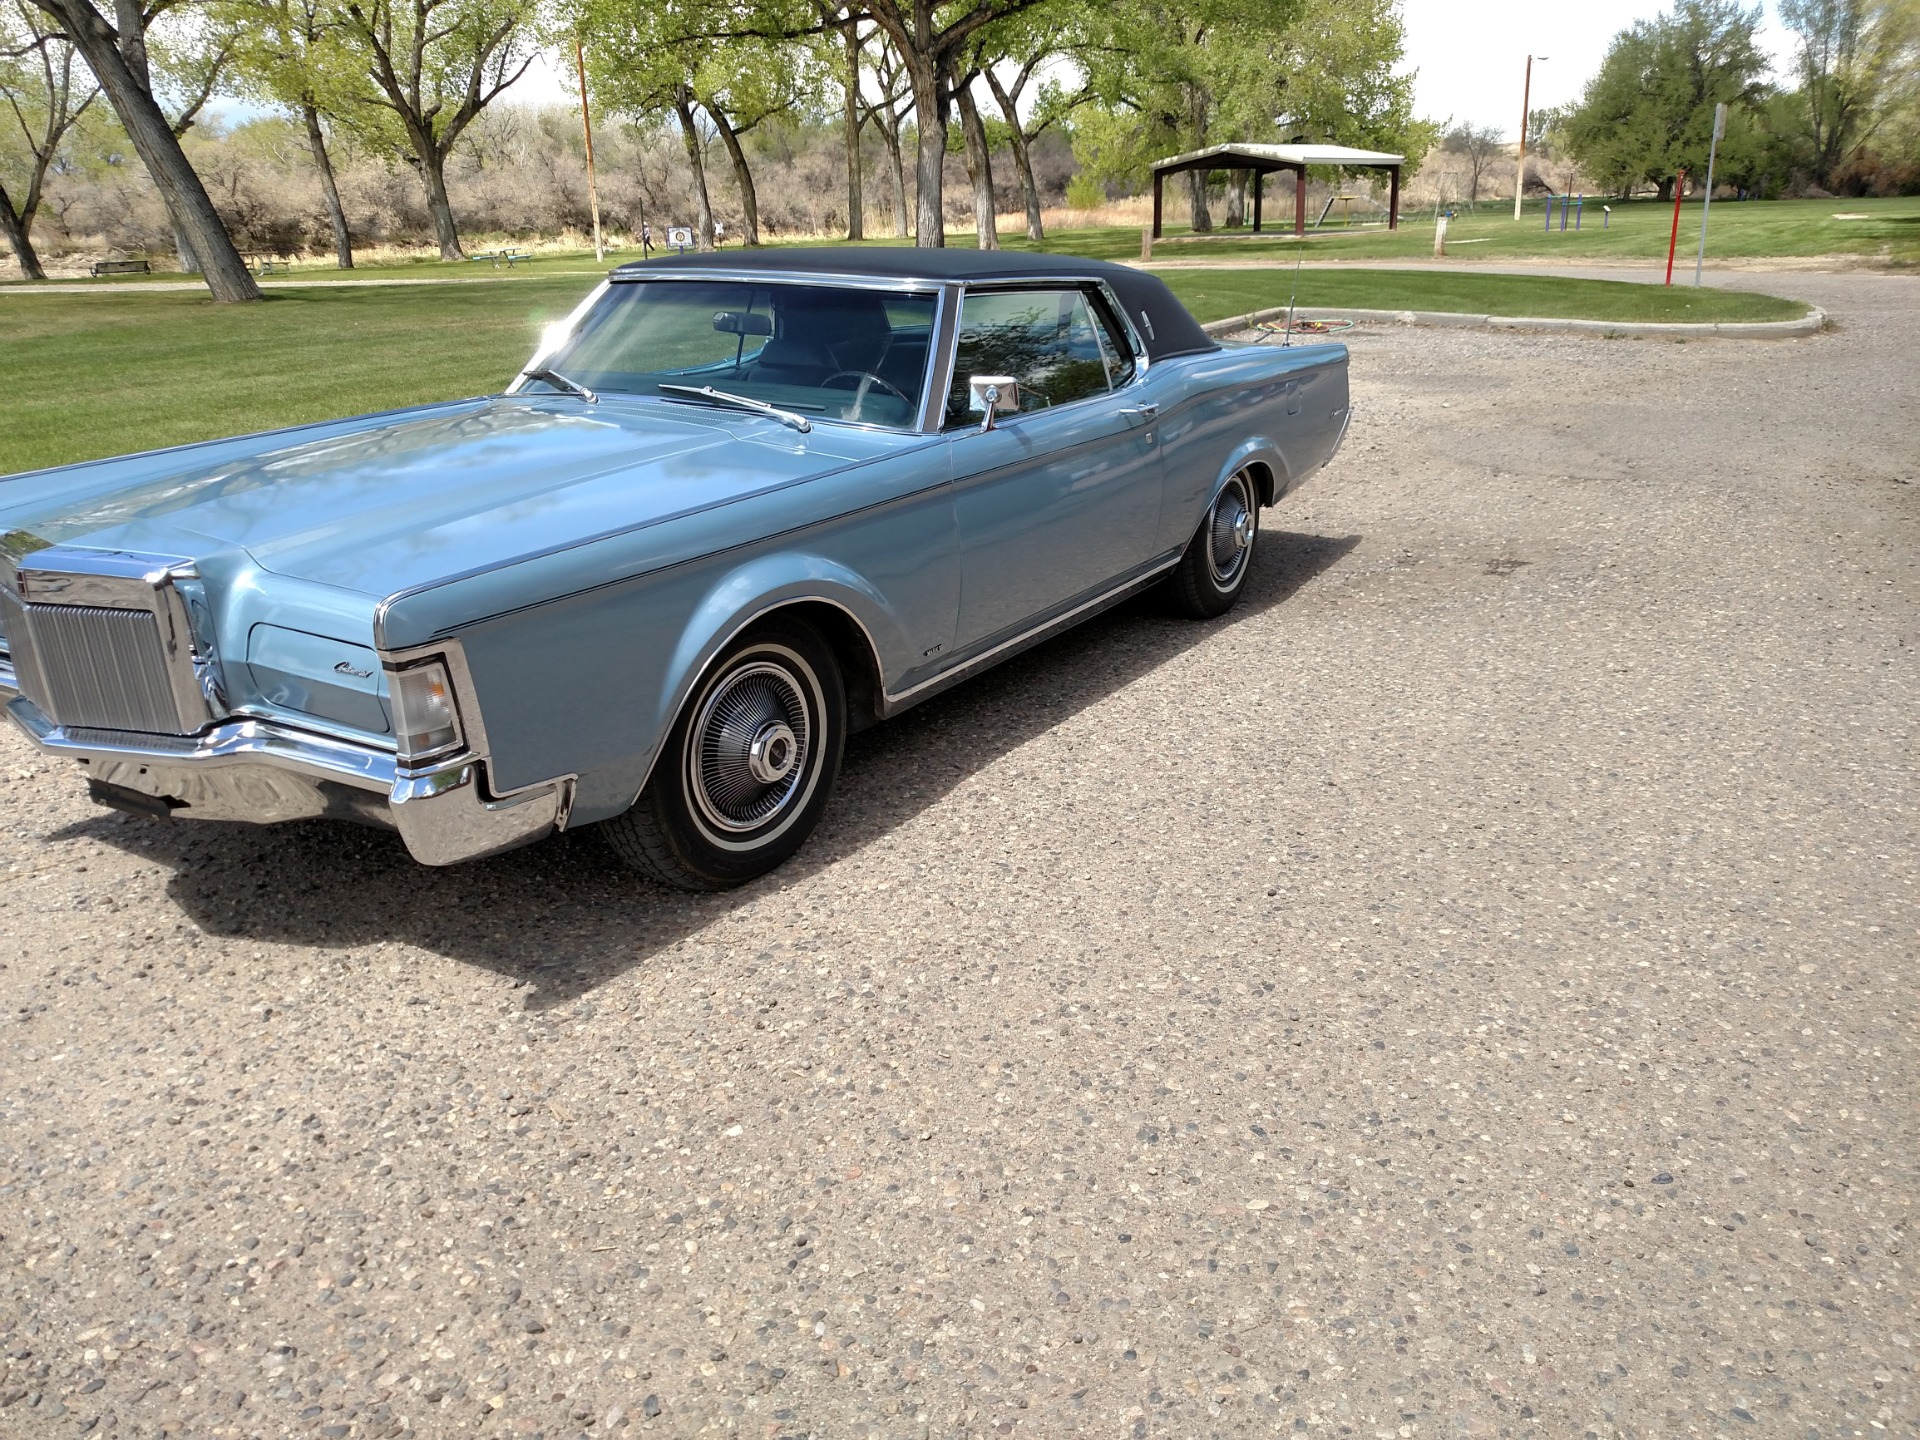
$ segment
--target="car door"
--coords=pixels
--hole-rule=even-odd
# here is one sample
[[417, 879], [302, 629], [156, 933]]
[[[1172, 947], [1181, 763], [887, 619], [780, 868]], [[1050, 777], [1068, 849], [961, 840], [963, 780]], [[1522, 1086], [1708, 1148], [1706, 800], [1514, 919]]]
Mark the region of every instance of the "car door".
[[[955, 511], [961, 548], [961, 603], [956, 659], [990, 646], [1098, 595], [1154, 558], [1162, 499], [1161, 463], [1151, 412], [1117, 391], [1132, 380], [1135, 361], [1121, 329], [1095, 291], [1060, 285], [968, 291], [963, 304], [947, 409]], [[1019, 384], [1020, 408], [982, 429], [983, 413], [970, 408], [969, 375], [1011, 376]]]

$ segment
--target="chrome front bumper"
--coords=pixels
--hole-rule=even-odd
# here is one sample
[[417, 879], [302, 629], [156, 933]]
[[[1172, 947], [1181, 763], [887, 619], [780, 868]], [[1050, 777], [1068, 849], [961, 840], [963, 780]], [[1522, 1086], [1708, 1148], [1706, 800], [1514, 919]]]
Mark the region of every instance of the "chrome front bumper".
[[[0, 704], [44, 753], [77, 761], [96, 799], [160, 816], [267, 823], [316, 818], [348, 819], [395, 829], [419, 862], [438, 866], [493, 855], [540, 839], [565, 826], [574, 784], [568, 777], [501, 797], [488, 793], [484, 760], [461, 756], [417, 769], [404, 768], [393, 753], [257, 719], [231, 719], [194, 736], [176, 737], [57, 727], [17, 690], [11, 668], [0, 657]], [[154, 804], [126, 805], [145, 796]]]

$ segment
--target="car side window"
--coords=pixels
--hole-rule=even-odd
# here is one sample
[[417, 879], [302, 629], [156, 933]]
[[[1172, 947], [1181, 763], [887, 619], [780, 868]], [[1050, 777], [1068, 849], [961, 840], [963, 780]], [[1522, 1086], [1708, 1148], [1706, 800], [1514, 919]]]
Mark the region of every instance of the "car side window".
[[969, 375], [1012, 376], [1019, 384], [1021, 412], [1048, 409], [1109, 391], [1110, 369], [1107, 347], [1085, 295], [1076, 289], [970, 293], [965, 300], [960, 321], [954, 373], [946, 408], [948, 425], [973, 423], [978, 417], [970, 410]]

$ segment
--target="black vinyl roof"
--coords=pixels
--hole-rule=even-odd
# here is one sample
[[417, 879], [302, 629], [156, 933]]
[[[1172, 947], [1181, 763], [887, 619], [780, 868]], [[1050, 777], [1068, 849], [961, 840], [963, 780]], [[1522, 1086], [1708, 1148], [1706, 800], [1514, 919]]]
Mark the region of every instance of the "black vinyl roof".
[[1109, 262], [1062, 255], [964, 249], [848, 246], [740, 250], [717, 254], [686, 254], [624, 265], [612, 272], [615, 279], [631, 280], [683, 270], [729, 270], [848, 275], [979, 283], [983, 282], [1091, 278], [1104, 281], [1121, 300], [1153, 359], [1218, 349], [1163, 282], [1150, 273]]

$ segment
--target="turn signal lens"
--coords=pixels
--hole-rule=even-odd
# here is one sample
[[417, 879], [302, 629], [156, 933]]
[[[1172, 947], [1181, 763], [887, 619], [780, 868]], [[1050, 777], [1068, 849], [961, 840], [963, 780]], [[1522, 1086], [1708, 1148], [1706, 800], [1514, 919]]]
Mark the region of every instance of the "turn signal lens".
[[407, 759], [425, 758], [453, 748], [460, 742], [459, 722], [448, 672], [443, 662], [431, 661], [390, 673], [391, 696], [399, 755]]

